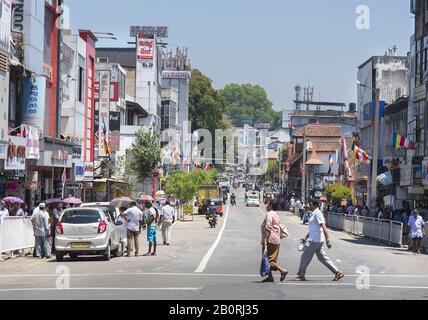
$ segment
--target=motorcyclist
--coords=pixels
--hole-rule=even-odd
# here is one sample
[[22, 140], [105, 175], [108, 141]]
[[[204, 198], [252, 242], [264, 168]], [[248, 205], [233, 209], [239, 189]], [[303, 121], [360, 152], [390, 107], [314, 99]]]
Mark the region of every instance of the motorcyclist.
[[213, 218], [216, 222], [217, 220], [217, 210], [215, 202], [211, 202], [207, 216], [207, 220], [210, 220], [208, 219]]
[[236, 197], [234, 193], [232, 193], [231, 198], [231, 204], [234, 205], [236, 204]]

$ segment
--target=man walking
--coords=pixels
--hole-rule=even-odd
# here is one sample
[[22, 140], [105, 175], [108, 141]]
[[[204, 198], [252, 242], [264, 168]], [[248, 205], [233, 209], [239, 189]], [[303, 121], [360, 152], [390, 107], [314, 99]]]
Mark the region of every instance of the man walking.
[[420, 255], [421, 251], [420, 252], [421, 242], [422, 240], [425, 236], [425, 231], [424, 229], [425, 223], [423, 219], [420, 215], [418, 211], [419, 210], [414, 210], [413, 214], [409, 219], [408, 225], [410, 228], [410, 237], [412, 241], [412, 245], [413, 249], [415, 255]]
[[123, 214], [123, 218], [125, 218], [128, 223], [127, 230], [127, 257], [130, 257], [132, 252], [132, 245], [134, 242], [135, 250], [135, 256], [137, 257], [139, 254], [140, 245], [139, 240], [140, 237], [143, 218], [143, 212], [137, 207], [137, 203], [135, 201], [131, 203], [131, 208], [127, 210]]
[[[157, 247], [157, 240], [156, 236], [157, 230], [157, 219], [158, 221], [157, 212], [151, 202], [146, 202], [145, 206], [146, 210], [145, 216], [146, 214], [147, 234], [147, 240], [149, 244], [149, 248], [148, 252], [143, 256], [155, 256], [158, 254], [156, 253]], [[152, 253], [152, 249], [153, 247], [153, 251]]]
[[162, 233], [163, 241], [163, 245], [167, 245], [168, 246], [170, 245], [171, 233], [172, 225], [174, 224], [175, 220], [175, 215], [174, 208], [170, 205], [170, 201], [166, 201], [166, 205], [162, 208], [161, 213], [161, 219], [160, 217]]
[[[51, 252], [49, 241], [49, 235], [50, 231], [49, 224], [49, 215], [46, 211], [46, 206], [43, 202], [39, 206], [39, 210], [32, 216], [31, 220], [33, 227], [35, 239], [35, 257], [40, 258], [45, 258], [49, 259]], [[41, 251], [43, 247], [43, 252]]]
[[319, 207], [319, 203], [316, 199], [311, 202], [312, 215], [309, 220], [309, 233], [303, 240], [306, 244], [301, 258], [300, 267], [296, 281], [306, 281], [306, 271], [314, 256], [316, 254], [319, 261], [331, 271], [335, 276], [334, 281], [339, 281], [345, 276], [334, 264], [325, 252], [324, 245], [326, 241], [328, 249], [332, 249], [329, 233], [327, 229], [325, 219]]

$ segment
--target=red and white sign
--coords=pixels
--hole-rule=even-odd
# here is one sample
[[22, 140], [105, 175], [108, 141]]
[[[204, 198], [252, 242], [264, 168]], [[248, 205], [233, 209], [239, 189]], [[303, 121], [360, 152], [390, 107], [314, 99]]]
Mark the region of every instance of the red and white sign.
[[153, 61], [154, 59], [155, 45], [155, 41], [154, 39], [150, 39], [144, 38], [144, 35], [139, 35], [137, 39], [137, 61]]

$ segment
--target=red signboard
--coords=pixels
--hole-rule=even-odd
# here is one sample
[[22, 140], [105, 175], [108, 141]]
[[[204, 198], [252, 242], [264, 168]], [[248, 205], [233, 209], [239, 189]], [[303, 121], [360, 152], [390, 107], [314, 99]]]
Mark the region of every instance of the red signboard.
[[142, 60], [147, 61], [153, 61], [154, 59], [155, 40], [154, 39], [140, 38], [140, 35], [137, 40], [137, 59], [138, 61]]

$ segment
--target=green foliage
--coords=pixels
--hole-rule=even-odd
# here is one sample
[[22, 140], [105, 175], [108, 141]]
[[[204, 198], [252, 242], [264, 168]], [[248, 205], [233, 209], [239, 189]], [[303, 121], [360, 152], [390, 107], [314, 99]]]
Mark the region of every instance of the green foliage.
[[342, 201], [342, 200], [346, 200], [351, 201], [352, 199], [352, 193], [350, 189], [341, 184], [337, 183], [329, 186], [328, 185], [327, 191], [327, 195], [328, 201], [336, 205], [340, 206]]
[[133, 145], [129, 152], [129, 169], [136, 174], [140, 181], [143, 181], [148, 178], [152, 176], [152, 172], [160, 168], [161, 162], [161, 149], [156, 137], [140, 128], [136, 135], [137, 137], [137, 144]]
[[216, 129], [224, 129], [226, 125], [223, 119], [224, 106], [224, 102], [218, 92], [212, 86], [212, 81], [200, 71], [195, 68], [192, 72], [192, 76], [190, 81], [189, 102], [190, 107], [189, 112], [190, 119], [192, 123], [192, 131], [199, 129], [209, 129], [213, 135]]
[[167, 194], [173, 195], [177, 198], [183, 203], [191, 202], [196, 194], [199, 186], [206, 185], [212, 185], [217, 181], [218, 177], [218, 172], [215, 170], [206, 171], [202, 170], [198, 170], [190, 173], [178, 171], [171, 173], [166, 179], [165, 185], [164, 189]]
[[272, 102], [268, 99], [266, 91], [258, 85], [244, 84], [245, 85], [232, 84], [228, 84], [220, 93], [225, 104], [225, 111], [232, 121], [235, 126], [240, 127], [243, 121], [248, 121], [266, 123], [270, 123], [272, 129], [274, 130], [282, 127], [282, 113], [274, 111], [272, 107]]

